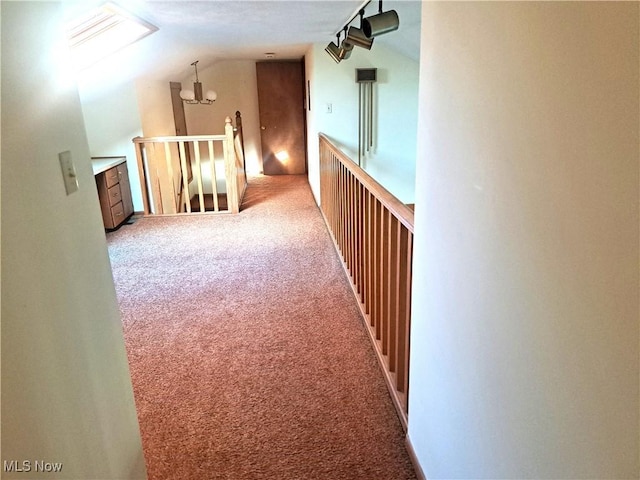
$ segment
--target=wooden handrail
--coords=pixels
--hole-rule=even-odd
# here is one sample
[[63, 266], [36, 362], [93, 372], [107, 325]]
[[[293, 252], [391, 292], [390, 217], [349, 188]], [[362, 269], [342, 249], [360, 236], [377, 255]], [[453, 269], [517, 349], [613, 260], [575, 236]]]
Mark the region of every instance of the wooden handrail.
[[239, 154], [242, 159], [242, 164], [246, 174], [246, 163], [244, 154], [245, 150], [244, 145], [244, 139], [242, 122], [241, 113], [240, 111], [236, 111], [236, 119], [235, 117], [236, 124], [235, 129], [236, 137], [239, 137]]
[[413, 233], [414, 225], [414, 212], [408, 205], [403, 203], [353, 161], [336, 143], [320, 132], [319, 137], [325, 141], [328, 148], [332, 151], [344, 162], [349, 162], [351, 171], [356, 178], [374, 195], [381, 201], [386, 208], [390, 211]]
[[413, 241], [413, 210], [401, 202], [350, 159], [348, 155], [326, 136], [320, 134], [319, 142], [320, 154], [320, 208], [350, 281], [401, 423], [406, 430], [408, 422], [409, 356], [410, 339]]

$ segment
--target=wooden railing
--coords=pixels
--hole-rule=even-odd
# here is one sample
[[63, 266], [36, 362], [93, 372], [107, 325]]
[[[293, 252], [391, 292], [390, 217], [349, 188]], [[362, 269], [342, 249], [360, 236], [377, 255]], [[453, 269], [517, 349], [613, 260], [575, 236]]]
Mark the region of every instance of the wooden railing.
[[[238, 213], [247, 183], [242, 147], [241, 128], [235, 130], [227, 116], [224, 135], [147, 137], [137, 137], [133, 139], [136, 149], [143, 199], [144, 211], [146, 215], [219, 212], [224, 211]], [[219, 171], [219, 166], [224, 166], [223, 172]]]
[[350, 279], [387, 382], [393, 400], [405, 430], [407, 426], [408, 410], [408, 382], [410, 338], [413, 237], [413, 211], [386, 190], [338, 148], [325, 136], [320, 134], [320, 160], [321, 210]]

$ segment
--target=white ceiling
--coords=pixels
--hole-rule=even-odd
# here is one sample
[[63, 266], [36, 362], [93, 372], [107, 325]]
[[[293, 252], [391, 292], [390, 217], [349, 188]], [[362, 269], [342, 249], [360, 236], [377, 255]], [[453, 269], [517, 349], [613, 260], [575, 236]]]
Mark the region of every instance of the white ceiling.
[[[119, 81], [133, 80], [138, 77], [148, 77], [160, 80], [181, 80], [192, 73], [191, 61], [200, 60], [199, 68], [203, 69], [225, 59], [264, 59], [267, 52], [274, 52], [276, 59], [301, 58], [312, 43], [328, 43], [335, 39], [335, 35], [365, 2], [361, 0], [223, 0], [195, 1], [116, 0], [115, 3], [159, 28], [156, 32], [101, 63], [103, 71], [110, 72], [110, 77], [115, 70]], [[396, 9], [400, 19], [400, 29], [376, 38], [374, 45], [381, 43], [417, 60], [419, 56], [420, 18], [421, 1], [412, 0], [384, 0], [383, 5], [384, 10]], [[101, 4], [104, 0], [65, 0], [64, 5], [67, 18]], [[366, 8], [366, 17], [378, 12], [378, 0], [373, 0]], [[357, 18], [351, 25], [360, 26]], [[94, 71], [94, 83], [98, 76]]]

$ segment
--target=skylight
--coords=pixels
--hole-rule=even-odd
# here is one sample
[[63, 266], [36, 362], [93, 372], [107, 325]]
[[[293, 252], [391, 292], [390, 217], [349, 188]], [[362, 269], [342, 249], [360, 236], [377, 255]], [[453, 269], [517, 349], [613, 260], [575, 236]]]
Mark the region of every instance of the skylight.
[[143, 20], [129, 13], [112, 3], [106, 3], [69, 23], [67, 29], [73, 60], [79, 68], [84, 68], [158, 30], [158, 28]]

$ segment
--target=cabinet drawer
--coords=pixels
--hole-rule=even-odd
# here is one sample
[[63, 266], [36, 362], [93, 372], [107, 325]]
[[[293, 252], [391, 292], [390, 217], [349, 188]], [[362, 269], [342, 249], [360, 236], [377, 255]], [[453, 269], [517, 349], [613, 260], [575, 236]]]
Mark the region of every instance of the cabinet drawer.
[[110, 206], [113, 206], [122, 200], [121, 195], [120, 187], [119, 184], [117, 184], [108, 189], [108, 194]]
[[119, 175], [117, 167], [113, 167], [105, 172], [104, 173], [107, 188], [109, 188], [119, 183]]
[[103, 221], [105, 229], [110, 230], [118, 228], [127, 218], [133, 214], [133, 207], [126, 164], [126, 157], [102, 157], [93, 159], [94, 165], [95, 178]]
[[124, 203], [120, 202], [115, 205], [111, 207], [111, 214], [114, 227], [119, 225], [124, 219], [124, 211], [123, 204]]

